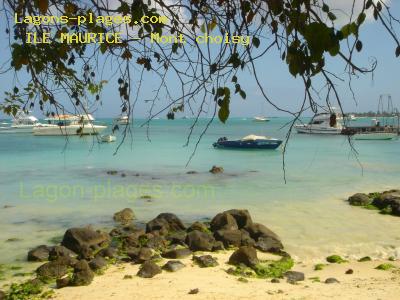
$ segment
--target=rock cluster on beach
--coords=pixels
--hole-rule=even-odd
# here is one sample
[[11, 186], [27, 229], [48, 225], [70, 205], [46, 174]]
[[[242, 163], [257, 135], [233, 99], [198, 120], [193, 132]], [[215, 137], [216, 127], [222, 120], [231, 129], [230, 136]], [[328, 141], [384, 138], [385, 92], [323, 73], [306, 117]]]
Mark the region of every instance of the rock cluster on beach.
[[[296, 284], [307, 279], [304, 273], [291, 270], [294, 264], [289, 254], [285, 252], [280, 238], [266, 226], [253, 221], [248, 211], [243, 209], [232, 209], [219, 213], [209, 222], [195, 222], [187, 225], [173, 213], [162, 213], [145, 224], [134, 222], [135, 216], [132, 209], [126, 208], [112, 215], [116, 225], [108, 232], [97, 230], [90, 226], [69, 228], [64, 234], [60, 244], [51, 246], [40, 245], [29, 251], [27, 255], [28, 261], [43, 263], [36, 269], [36, 278], [17, 284], [12, 284], [6, 293], [0, 291], [0, 299], [38, 299], [47, 293], [50, 284], [59, 288], [90, 285], [96, 275], [102, 274], [108, 266], [127, 263], [140, 265], [136, 276], [143, 278], [152, 278], [164, 272], [178, 272], [189, 264], [191, 268], [209, 268], [222, 267], [227, 262], [230, 266], [223, 270], [236, 277], [239, 282], [246, 283], [251, 278], [269, 279], [264, 282], [279, 283], [282, 279], [291, 284]], [[379, 194], [356, 194], [349, 199], [352, 205], [364, 206], [385, 203], [392, 206], [398, 196], [398, 191], [390, 191]], [[320, 263], [314, 266], [314, 271], [321, 271], [330, 264], [340, 264], [349, 262], [335, 253], [327, 257], [325, 264]], [[313, 282], [323, 282], [327, 284], [340, 284], [338, 279], [326, 276], [322, 281], [317, 277], [307, 278]], [[225, 261], [218, 261], [219, 251], [229, 250], [229, 258]], [[396, 267], [389, 263], [384, 263], [374, 268], [378, 270], [390, 270]], [[259, 252], [277, 254], [276, 259], [262, 259]], [[355, 271], [348, 269], [342, 273], [349, 277]], [[370, 261], [369, 256], [359, 259], [360, 262]], [[125, 275], [122, 279], [130, 279], [133, 275]], [[198, 289], [193, 289], [192, 294], [198, 293]], [[191, 263], [187, 261], [191, 257]]]
[[[36, 279], [25, 283], [34, 286], [55, 281], [58, 288], [89, 285], [92, 281], [95, 275], [101, 273], [109, 264], [122, 263], [141, 264], [137, 276], [144, 278], [151, 278], [164, 271], [169, 272], [176, 272], [186, 266], [179, 259], [191, 257], [194, 264], [202, 268], [216, 267], [220, 264], [212, 254], [204, 254], [199, 252], [211, 252], [229, 249], [235, 249], [228, 262], [241, 272], [247, 268], [253, 272], [257, 272], [263, 269], [257, 256], [257, 251], [279, 254], [284, 258], [290, 257], [283, 249], [283, 245], [278, 236], [264, 225], [253, 222], [248, 210], [234, 209], [219, 213], [209, 223], [195, 222], [189, 225], [182, 222], [174, 213], [161, 213], [155, 218], [146, 223], [145, 228], [134, 223], [135, 214], [130, 208], [126, 208], [113, 215], [116, 226], [109, 232], [100, 231], [90, 226], [67, 229], [60, 244], [54, 246], [40, 245], [29, 251], [27, 255], [28, 261], [44, 263], [36, 269]], [[162, 258], [168, 261], [161, 264]], [[291, 265], [281, 271], [287, 271]]]
[[369, 193], [371, 194], [358, 193], [351, 196], [348, 200], [349, 204], [353, 206], [360, 206], [369, 209], [373, 209], [380, 210], [381, 213], [386, 214], [390, 214], [396, 216], [400, 216], [400, 190], [389, 190], [391, 191], [386, 191], [378, 193]]

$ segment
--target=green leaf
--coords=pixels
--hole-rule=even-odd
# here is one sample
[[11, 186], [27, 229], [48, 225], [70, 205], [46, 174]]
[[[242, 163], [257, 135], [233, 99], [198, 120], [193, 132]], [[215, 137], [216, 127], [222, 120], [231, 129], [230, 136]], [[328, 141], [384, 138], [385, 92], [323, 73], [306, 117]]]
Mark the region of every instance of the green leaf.
[[206, 33], [206, 28], [205, 23], [203, 23], [200, 28], [200, 29], [202, 33]]
[[241, 89], [239, 93], [240, 95], [243, 99], [246, 99], [246, 95], [247, 96], [245, 92], [242, 90]]
[[396, 49], [395, 53], [396, 57], [399, 57], [400, 55], [400, 47], [399, 45]]
[[212, 32], [215, 28], [217, 25], [216, 17], [215, 19], [214, 17], [210, 23], [209, 23], [207, 27], [209, 32]]
[[330, 10], [329, 6], [325, 3], [323, 3], [322, 10], [323, 12], [328, 13]]
[[252, 42], [252, 43], [257, 49], [260, 45], [260, 41], [257, 37], [253, 37]]
[[237, 83], [237, 77], [235, 74], [232, 78], [232, 82]]
[[219, 120], [223, 123], [225, 123], [228, 118], [230, 113], [229, 108], [230, 107], [222, 106], [219, 110], [218, 114]]
[[357, 19], [357, 24], [360, 25], [364, 22], [366, 18], [366, 14], [364, 13], [360, 13], [360, 14]]
[[332, 21], [336, 20], [337, 18], [335, 14], [331, 12], [328, 13], [328, 18]]
[[39, 9], [39, 11], [43, 14], [45, 14], [47, 12], [49, 5], [49, 1], [47, 0], [37, 0], [37, 5]]
[[363, 45], [361, 41], [359, 39], [356, 43], [356, 49], [359, 53], [362, 49]]
[[233, 53], [228, 61], [228, 63], [233, 65], [234, 68], [238, 68], [240, 66], [241, 62], [240, 57], [239, 59], [239, 55], [236, 51], [236, 53]]

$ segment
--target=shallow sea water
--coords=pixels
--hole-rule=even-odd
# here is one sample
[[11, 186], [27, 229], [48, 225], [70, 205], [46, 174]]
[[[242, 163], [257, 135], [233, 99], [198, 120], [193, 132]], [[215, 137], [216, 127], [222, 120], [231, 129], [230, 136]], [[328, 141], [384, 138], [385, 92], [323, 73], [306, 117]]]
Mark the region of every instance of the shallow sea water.
[[[100, 144], [91, 137], [70, 137], [67, 142], [64, 137], [36, 137], [28, 135], [0, 135], [0, 263], [13, 263], [24, 260], [28, 249], [38, 244], [50, 244], [49, 239], [62, 235], [68, 227], [91, 224], [104, 229], [112, 226], [112, 213], [129, 206], [134, 210], [139, 222], [145, 222], [163, 212], [174, 212], [187, 223], [197, 219], [207, 220], [220, 211], [232, 208], [247, 208], [255, 221], [265, 224], [280, 236], [289, 253], [299, 260], [317, 260], [334, 253], [356, 258], [361, 256], [386, 257], [400, 254], [400, 218], [382, 215], [374, 211], [349, 206], [344, 200], [353, 193], [378, 191], [400, 187], [400, 141], [356, 141], [355, 146], [358, 153], [358, 162], [344, 136], [292, 135], [286, 157], [286, 185], [283, 178], [282, 163], [282, 151], [238, 151], [213, 149], [212, 143], [220, 137], [239, 138], [249, 134], [267, 135], [284, 138], [287, 128], [280, 129], [289, 119], [273, 117], [269, 123], [256, 123], [249, 119], [236, 118], [229, 121], [227, 125], [214, 122], [200, 143], [190, 165], [186, 165], [202, 128], [206, 126], [207, 120], [201, 120], [188, 147], [184, 147], [192, 120], [153, 120], [148, 141], [146, 128], [139, 127], [141, 120], [136, 120], [132, 132], [132, 141], [128, 139], [114, 156], [117, 144]], [[225, 174], [213, 175], [208, 172], [212, 165], [224, 166]], [[151, 195], [153, 200], [139, 199], [142, 195]], [[119, 171], [117, 175], [106, 174], [111, 170]], [[192, 169], [198, 174], [185, 174]]]

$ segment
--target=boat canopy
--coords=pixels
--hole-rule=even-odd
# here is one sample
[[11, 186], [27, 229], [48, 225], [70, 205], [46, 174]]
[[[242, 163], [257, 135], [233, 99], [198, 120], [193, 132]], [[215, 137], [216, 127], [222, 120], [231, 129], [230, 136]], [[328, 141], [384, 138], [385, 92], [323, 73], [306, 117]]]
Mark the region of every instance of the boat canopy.
[[259, 140], [266, 140], [271, 139], [265, 136], [261, 136], [253, 135], [254, 134], [246, 136], [241, 139], [242, 141]]

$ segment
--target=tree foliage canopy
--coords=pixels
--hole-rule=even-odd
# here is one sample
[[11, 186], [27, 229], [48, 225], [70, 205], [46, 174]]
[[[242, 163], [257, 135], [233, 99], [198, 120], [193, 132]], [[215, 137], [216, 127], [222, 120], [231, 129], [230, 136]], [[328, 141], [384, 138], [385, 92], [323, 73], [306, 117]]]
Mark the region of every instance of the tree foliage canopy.
[[[211, 110], [223, 123], [229, 118], [231, 97], [235, 93], [246, 99], [246, 87], [239, 82], [243, 72], [251, 73], [263, 97], [276, 108], [297, 117], [309, 106], [316, 112], [318, 98], [330, 99], [341, 105], [340, 96], [335, 87], [336, 74], [329, 71], [326, 62], [329, 57], [345, 63], [348, 78], [375, 70], [375, 61], [367, 68], [354, 64], [354, 56], [364, 48], [359, 34], [369, 14], [386, 30], [393, 43], [394, 55], [400, 56], [400, 44], [396, 34], [396, 28], [400, 23], [392, 14], [387, 2], [375, 0], [351, 0], [353, 8], [345, 25], [337, 21], [337, 10], [321, 0], [173, 0], [166, 1], [154, 0], [81, 0], [4, 0], [3, 13], [6, 17], [10, 48], [10, 60], [8, 72], [28, 72], [30, 80], [26, 86], [11, 87], [0, 109], [9, 114], [15, 113], [19, 108], [30, 109], [37, 105], [47, 115], [53, 115], [66, 108], [59, 99], [62, 94], [70, 99], [75, 110], [81, 112], [89, 109], [82, 100], [93, 96], [93, 103], [101, 101], [102, 86], [107, 82], [102, 77], [102, 66], [110, 62], [117, 71], [114, 77], [118, 85], [118, 92], [121, 99], [121, 111], [131, 115], [139, 99], [139, 93], [141, 86], [144, 72], [151, 72], [155, 79], [150, 84], [155, 87], [148, 121], [160, 114], [167, 114], [168, 118], [174, 118], [174, 112], [185, 110], [197, 117], [192, 128], [203, 113]], [[304, 96], [300, 111], [293, 112], [282, 109], [279, 104], [268, 97], [268, 93], [257, 73], [257, 61], [272, 50], [287, 67], [290, 74], [301, 79], [304, 85]], [[31, 25], [23, 23], [14, 24], [15, 13], [20, 18], [31, 15], [65, 15], [70, 17], [119, 15], [131, 17], [132, 22], [128, 24], [82, 24], [77, 27], [77, 21], [71, 20], [66, 24], [49, 24]], [[61, 33], [82, 33], [86, 32], [108, 33], [123, 32], [123, 42], [119, 44], [73, 44], [61, 43], [59, 39]], [[213, 32], [223, 35], [250, 36], [252, 41], [246, 46], [229, 43], [217, 45], [197, 44], [196, 35]], [[185, 36], [186, 43], [150, 43], [151, 33]], [[27, 44], [27, 32], [34, 32], [41, 36], [45, 32], [50, 32], [51, 44]], [[144, 16], [167, 16], [170, 21], [165, 24], [144, 24], [137, 22]], [[323, 97], [312, 88], [316, 78], [321, 78], [326, 84], [326, 92]], [[162, 96], [167, 98], [162, 109], [154, 111], [155, 104]], [[179, 92], [171, 91], [167, 83], [172, 80], [180, 84]], [[355, 12], [355, 1], [363, 2], [360, 10]]]

